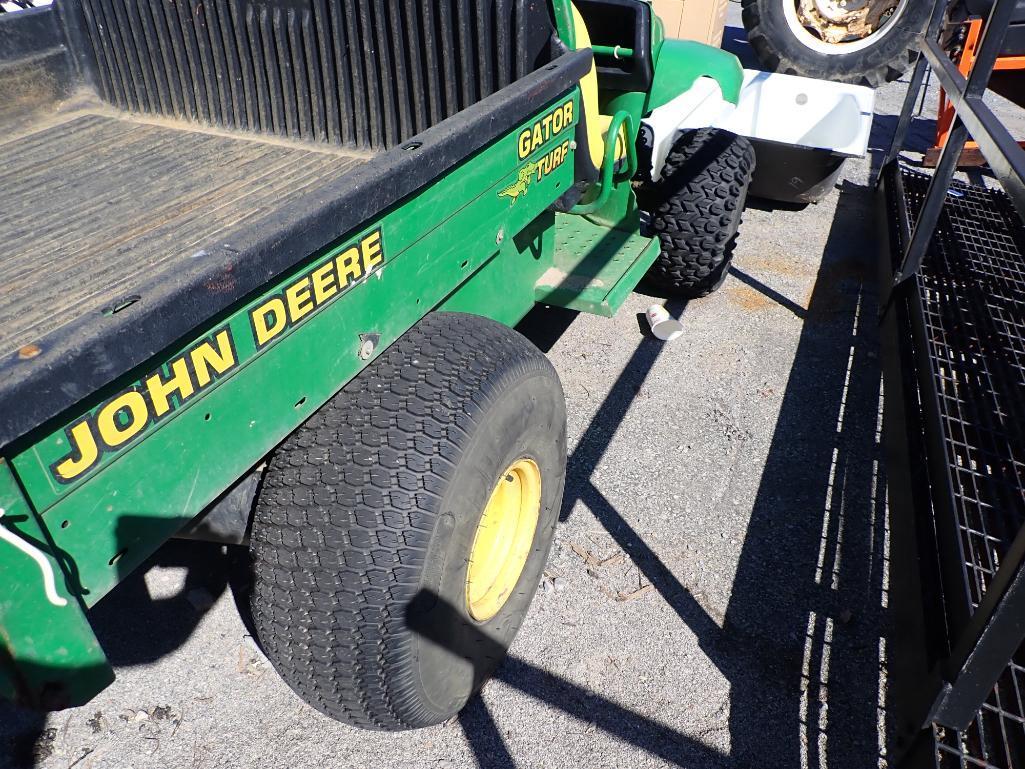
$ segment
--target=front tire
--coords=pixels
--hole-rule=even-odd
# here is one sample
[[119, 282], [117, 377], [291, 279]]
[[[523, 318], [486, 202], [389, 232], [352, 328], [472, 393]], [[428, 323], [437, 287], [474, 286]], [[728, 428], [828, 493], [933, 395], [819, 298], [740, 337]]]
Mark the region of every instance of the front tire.
[[667, 157], [658, 182], [642, 182], [637, 191], [639, 206], [649, 214], [651, 228], [660, 238], [660, 254], [646, 275], [646, 280], [655, 288], [675, 296], [690, 298], [706, 296], [719, 287], [726, 278], [755, 166], [755, 151], [747, 139], [719, 129], [703, 129], [683, 133]]
[[[548, 359], [515, 331], [489, 320], [464, 314], [430, 314], [397, 341], [282, 444], [271, 459], [255, 512], [251, 541], [255, 583], [251, 601], [254, 624], [264, 651], [283, 678], [305, 701], [331, 717], [356, 726], [384, 730], [416, 728], [444, 722], [457, 713], [500, 663], [536, 591], [552, 540], [563, 493], [566, 457], [565, 405], [561, 385]], [[487, 514], [500, 493], [509, 511], [526, 510], [521, 522], [479, 547], [479, 530], [505, 525]], [[485, 568], [472, 577], [472, 562], [507, 556], [522, 544], [511, 569]]]
[[914, 59], [930, 17], [933, 4], [917, 0], [901, 0], [894, 9], [895, 18], [864, 37], [846, 42], [829, 42], [804, 27], [795, 10], [799, 0], [742, 0], [743, 20], [749, 41], [763, 66], [770, 71], [875, 87], [899, 78]]

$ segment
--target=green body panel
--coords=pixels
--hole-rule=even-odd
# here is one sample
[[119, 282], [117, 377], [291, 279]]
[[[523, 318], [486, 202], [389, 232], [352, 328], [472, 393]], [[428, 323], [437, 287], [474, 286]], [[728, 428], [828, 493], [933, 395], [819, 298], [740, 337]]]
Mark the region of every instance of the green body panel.
[[[61, 566], [51, 554], [57, 552], [41, 520], [25, 500], [7, 463], [0, 459], [0, 527], [4, 529], [0, 542], [0, 650], [0, 698], [39, 708], [56, 708], [82, 705], [114, 679], [113, 672], [90, 627], [81, 604], [65, 583]], [[44, 587], [44, 571], [34, 558], [13, 544], [12, 539], [26, 544], [35, 550], [54, 576], [52, 601]]]
[[[534, 287], [538, 275], [551, 268], [555, 246], [555, 213], [545, 212], [516, 236], [504, 239], [499, 255], [485, 264], [472, 278], [461, 285], [438, 309], [442, 311], [465, 312], [481, 315], [511, 326], [523, 318], [535, 306]], [[495, 297], [502, 297], [502, 301], [497, 301]]]
[[612, 317], [659, 254], [659, 240], [644, 237], [636, 230], [611, 228], [590, 222], [586, 217], [560, 214], [556, 216], [555, 240], [556, 244], [554, 264], [538, 279], [534, 294], [539, 302]]
[[[665, 40], [662, 20], [652, 12], [651, 51], [654, 68], [652, 85], [648, 92], [627, 92], [602, 89], [599, 75], [599, 109], [602, 115], [613, 116], [625, 111], [632, 117], [634, 130], [628, 138], [630, 142], [636, 142], [642, 117], [690, 89], [699, 77], [710, 77], [717, 81], [726, 100], [737, 104], [743, 83], [743, 69], [737, 57], [726, 51], [692, 41]], [[623, 226], [629, 229], [636, 227], [638, 211], [635, 196], [630, 184], [619, 184], [601, 207], [587, 214], [591, 221], [611, 227]], [[551, 0], [558, 33], [570, 48], [577, 48], [570, 0]], [[587, 204], [597, 196], [597, 184], [583, 196], [581, 203]], [[599, 52], [607, 50], [609, 46], [596, 46]]]
[[693, 41], [669, 39], [664, 41], [656, 61], [654, 77], [645, 108], [646, 113], [665, 104], [691, 88], [699, 77], [710, 77], [717, 81], [722, 91], [723, 98], [734, 104], [738, 103], [743, 81], [743, 68], [736, 56], [726, 51]]
[[[514, 321], [533, 302], [533, 283], [548, 266], [528, 248], [522, 253], [500, 246], [534, 222], [547, 206], [573, 183], [573, 154], [539, 180], [535, 174], [517, 197], [500, 194], [516, 185], [521, 170], [569, 141], [571, 126], [520, 162], [517, 129], [380, 219], [303, 266], [214, 327], [230, 329], [238, 361], [237, 368], [140, 433], [138, 441], [107, 457], [81, 480], [63, 487], [52, 478], [50, 466], [69, 452], [69, 437], [63, 429], [48, 435], [14, 459], [14, 467], [77, 577], [72, 587], [90, 607], [164, 541], [263, 458], [278, 443], [369, 362], [357, 356], [362, 334], [380, 334], [378, 353], [474, 274], [489, 275], [488, 265], [500, 252], [509, 259], [503, 270], [524, 272], [519, 295], [508, 285], [461, 303], [461, 308]], [[375, 271], [258, 350], [249, 312], [303, 275], [379, 228], [385, 260]], [[113, 389], [120, 391], [144, 378], [137, 373]], [[538, 117], [571, 99], [576, 106], [577, 92], [539, 112]], [[167, 364], [157, 369], [169, 377]], [[100, 407], [89, 403], [91, 414]], [[66, 424], [77, 423], [77, 413]]]
[[[726, 51], [697, 42], [672, 39], [665, 39], [664, 26], [660, 18], [652, 12], [651, 49], [654, 68], [654, 79], [648, 93], [644, 95], [644, 114], [689, 90], [698, 77], [706, 76], [715, 79], [719, 84], [725, 99], [736, 104], [743, 84], [743, 69], [737, 57]], [[569, 48], [577, 49], [570, 0], [551, 0], [557, 30], [559, 35]], [[603, 114], [609, 115], [615, 113], [602, 109]]]
[[[661, 22], [654, 16], [657, 23], [652, 35], [655, 65], [653, 81], [649, 92], [599, 91], [599, 107], [602, 114], [611, 116], [625, 111], [633, 117], [635, 129], [629, 140], [636, 143], [642, 117], [690, 89], [699, 77], [710, 77], [717, 81], [725, 99], [737, 104], [743, 83], [743, 69], [737, 57], [728, 52], [692, 41], [661, 40]], [[630, 184], [620, 184], [602, 207], [588, 216], [592, 221], [609, 226], [636, 227], [638, 210], [635, 196]]]

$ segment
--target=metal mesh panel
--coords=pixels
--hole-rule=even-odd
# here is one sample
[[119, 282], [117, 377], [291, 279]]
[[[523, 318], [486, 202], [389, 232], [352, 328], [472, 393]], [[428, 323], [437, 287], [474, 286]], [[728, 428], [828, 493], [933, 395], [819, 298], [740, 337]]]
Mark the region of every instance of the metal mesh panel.
[[[1025, 258], [1025, 229], [1004, 192], [954, 183], [917, 282], [923, 307], [927, 342], [935, 374], [933, 385], [938, 395], [945, 451], [954, 493], [954, 507], [960, 538], [964, 598], [973, 611], [977, 608], [1025, 518]], [[938, 767], [1025, 767], [1025, 649], [1020, 649], [969, 729], [963, 732], [934, 728]], [[930, 177], [906, 169], [902, 171], [908, 212], [913, 223], [923, 204]]]

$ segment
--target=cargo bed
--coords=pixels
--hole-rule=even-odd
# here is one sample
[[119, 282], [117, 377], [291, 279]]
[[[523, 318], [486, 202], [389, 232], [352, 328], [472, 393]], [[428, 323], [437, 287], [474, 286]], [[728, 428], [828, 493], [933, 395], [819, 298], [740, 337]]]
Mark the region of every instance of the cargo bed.
[[0, 189], [4, 189], [4, 218], [0, 225], [0, 235], [6, 254], [0, 264], [0, 281], [5, 287], [4, 303], [0, 304], [0, 353], [6, 358], [45, 336], [76, 324], [85, 313], [110, 312], [128, 303], [155, 274], [179, 274], [212, 243], [229, 240], [238, 227], [265, 223], [279, 208], [360, 167], [369, 157], [331, 149], [198, 131], [186, 125], [158, 125], [109, 114], [76, 110], [29, 134], [1, 144]]
[[[568, 92], [590, 66], [590, 51], [567, 53], [553, 45], [546, 8], [520, 3], [470, 2], [460, 20], [441, 15], [434, 22], [444, 35], [425, 36], [413, 18], [377, 19], [391, 8], [370, 2], [311, 3], [295, 8], [234, 0], [198, 4], [187, 14], [181, 4], [145, 0], [125, 6], [108, 0], [67, 0], [54, 6], [0, 17], [0, 238], [0, 279], [4, 288], [0, 323], [0, 448], [152, 358], [268, 282], [413, 194], [519, 124], [541, 105]], [[473, 47], [483, 34], [493, 36], [495, 55], [479, 56]]]

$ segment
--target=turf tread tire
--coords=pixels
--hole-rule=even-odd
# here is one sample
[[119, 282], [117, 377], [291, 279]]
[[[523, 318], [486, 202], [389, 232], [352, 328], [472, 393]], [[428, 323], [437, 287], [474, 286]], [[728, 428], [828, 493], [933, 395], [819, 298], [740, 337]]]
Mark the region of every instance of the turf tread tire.
[[661, 252], [646, 275], [647, 281], [655, 287], [675, 295], [697, 297], [708, 295], [721, 285], [727, 273], [755, 165], [755, 151], [747, 139], [715, 128], [684, 132], [666, 158], [659, 182], [644, 182], [637, 191], [640, 207], [650, 213], [650, 228], [660, 238]]
[[[252, 619], [261, 645], [279, 674], [305, 701], [331, 717], [365, 729], [392, 730], [421, 727], [445, 720], [453, 714], [432, 711], [417, 694], [416, 672], [410, 662], [414, 641], [403, 609], [418, 596], [445, 491], [481, 419], [510, 383], [537, 376], [557, 387], [562, 431], [551, 430], [563, 465], [556, 498], [561, 499], [565, 465], [565, 416], [561, 386], [549, 360], [517, 332], [488, 319], [456, 313], [436, 313], [426, 316], [312, 416], [272, 454], [255, 510], [251, 549], [253, 566]], [[552, 530], [558, 513], [558, 502], [551, 514]], [[549, 531], [542, 558], [546, 558], [551, 539]], [[538, 584], [533, 582], [527, 604]]]

